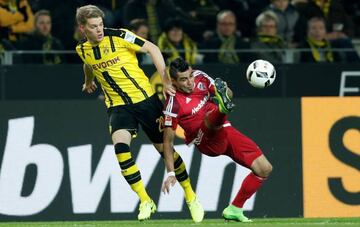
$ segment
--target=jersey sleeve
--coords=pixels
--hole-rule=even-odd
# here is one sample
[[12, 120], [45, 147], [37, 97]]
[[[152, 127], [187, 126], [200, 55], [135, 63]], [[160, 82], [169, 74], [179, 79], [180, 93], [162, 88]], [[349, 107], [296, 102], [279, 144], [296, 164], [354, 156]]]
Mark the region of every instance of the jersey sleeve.
[[132, 32], [126, 29], [106, 29], [105, 31], [104, 29], [105, 35], [107, 35], [114, 36], [119, 38], [119, 42], [124, 46], [127, 48], [135, 51], [139, 51], [143, 45], [144, 45], [145, 41], [144, 39], [138, 36]]
[[82, 41], [78, 43], [75, 49], [77, 53], [83, 62], [85, 63], [85, 51], [83, 45], [83, 41]]
[[210, 93], [210, 94], [214, 95], [215, 94], [214, 79], [204, 72], [199, 70], [195, 70], [193, 74], [196, 77], [197, 76], [201, 77], [201, 80], [205, 82], [207, 86]]
[[180, 106], [176, 99], [172, 96], [170, 96], [165, 102], [165, 108], [163, 111], [165, 120], [164, 121], [164, 126], [167, 127], [171, 127], [175, 130], [177, 126], [178, 122], [178, 115], [180, 110]]
[[82, 51], [80, 45], [77, 45], [75, 49], [77, 54], [78, 54], [82, 61], [85, 62], [85, 53], [83, 49]]

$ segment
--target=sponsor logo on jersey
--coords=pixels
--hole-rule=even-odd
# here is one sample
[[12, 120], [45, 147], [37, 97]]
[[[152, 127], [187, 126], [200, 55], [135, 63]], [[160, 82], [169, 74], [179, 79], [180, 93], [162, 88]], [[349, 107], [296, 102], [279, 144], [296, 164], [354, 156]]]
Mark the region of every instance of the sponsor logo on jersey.
[[120, 59], [118, 56], [114, 58], [103, 62], [97, 63], [92, 65], [92, 68], [95, 70], [103, 69], [111, 66], [115, 64], [119, 61], [120, 61]]
[[205, 96], [196, 107], [192, 109], [192, 115], [194, 115], [196, 113], [205, 105], [209, 98], [209, 96]]

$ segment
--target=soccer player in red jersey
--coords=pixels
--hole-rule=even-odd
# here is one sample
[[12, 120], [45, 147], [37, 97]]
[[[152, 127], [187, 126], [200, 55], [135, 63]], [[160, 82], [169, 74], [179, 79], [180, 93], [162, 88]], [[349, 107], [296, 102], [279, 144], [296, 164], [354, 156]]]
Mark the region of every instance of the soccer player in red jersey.
[[[175, 135], [175, 130], [178, 124], [185, 130], [185, 143], [189, 144], [193, 143], [201, 153], [210, 156], [215, 156], [224, 155], [228, 156], [238, 164], [248, 168], [252, 171], [244, 180], [236, 196], [230, 205], [223, 210], [223, 217], [228, 220], [233, 220], [243, 222], [251, 222], [251, 220], [244, 216], [242, 208], [246, 200], [252, 196], [259, 188], [272, 171], [272, 166], [263, 154], [259, 147], [250, 139], [233, 127], [227, 119], [227, 114], [231, 111], [234, 106], [231, 100], [232, 93], [225, 82], [218, 78], [214, 80], [205, 73], [199, 70], [193, 70], [182, 58], [178, 58], [170, 63], [170, 76], [173, 84], [177, 91], [175, 96], [169, 96], [166, 101], [164, 113], [165, 117], [164, 148], [165, 164], [168, 172], [168, 176], [164, 182], [162, 188], [163, 191], [168, 193], [171, 187], [176, 183], [176, 179], [173, 175], [174, 167], [172, 146]], [[211, 100], [212, 99], [217, 99], [217, 104]]]

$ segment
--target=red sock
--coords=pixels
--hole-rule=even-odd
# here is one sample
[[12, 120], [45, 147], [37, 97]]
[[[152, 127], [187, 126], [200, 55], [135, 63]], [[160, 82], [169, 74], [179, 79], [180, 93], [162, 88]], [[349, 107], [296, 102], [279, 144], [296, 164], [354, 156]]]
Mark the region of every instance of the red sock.
[[240, 189], [232, 203], [232, 205], [236, 206], [237, 207], [242, 208], [246, 200], [252, 196], [261, 186], [265, 178], [262, 178], [257, 176], [251, 172], [243, 181]]

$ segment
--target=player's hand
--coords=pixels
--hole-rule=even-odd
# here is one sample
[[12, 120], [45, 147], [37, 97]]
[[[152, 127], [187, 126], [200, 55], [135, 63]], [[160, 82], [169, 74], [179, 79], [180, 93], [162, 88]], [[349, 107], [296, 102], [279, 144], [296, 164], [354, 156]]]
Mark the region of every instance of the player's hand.
[[82, 91], [87, 91], [85, 92], [90, 93], [94, 92], [97, 88], [97, 87], [96, 83], [93, 81], [89, 84], [84, 83], [82, 87]]
[[165, 98], [168, 96], [166, 95], [175, 96], [176, 90], [172, 84], [170, 83], [164, 83], [163, 86], [163, 93]]
[[175, 176], [168, 176], [166, 180], [163, 183], [162, 189], [163, 193], [168, 193], [170, 192], [170, 188], [174, 186], [177, 180]]

